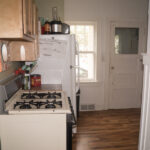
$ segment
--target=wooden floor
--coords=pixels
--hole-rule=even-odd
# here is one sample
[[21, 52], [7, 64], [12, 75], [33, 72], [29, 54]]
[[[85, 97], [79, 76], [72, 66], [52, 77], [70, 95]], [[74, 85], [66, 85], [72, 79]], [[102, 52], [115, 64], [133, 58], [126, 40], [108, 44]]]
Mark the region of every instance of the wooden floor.
[[78, 132], [73, 138], [73, 150], [137, 150], [138, 144], [139, 125], [140, 121], [140, 109], [126, 109], [124, 110], [111, 110], [92, 112], [81, 112], [78, 121]]

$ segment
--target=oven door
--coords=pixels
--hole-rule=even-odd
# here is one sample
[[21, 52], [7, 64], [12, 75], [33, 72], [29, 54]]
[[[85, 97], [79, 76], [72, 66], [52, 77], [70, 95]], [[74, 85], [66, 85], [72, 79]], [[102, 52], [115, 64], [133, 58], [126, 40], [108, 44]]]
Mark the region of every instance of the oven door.
[[67, 131], [66, 129], [67, 133], [67, 150], [72, 150], [72, 115], [71, 114], [67, 114]]
[[76, 93], [76, 106], [77, 118], [79, 117], [80, 105], [80, 87], [79, 89]]
[[70, 106], [71, 114], [67, 114], [67, 150], [72, 150], [72, 132], [73, 126], [76, 127], [76, 123], [77, 124], [74, 112], [70, 97], [68, 97], [68, 101]]

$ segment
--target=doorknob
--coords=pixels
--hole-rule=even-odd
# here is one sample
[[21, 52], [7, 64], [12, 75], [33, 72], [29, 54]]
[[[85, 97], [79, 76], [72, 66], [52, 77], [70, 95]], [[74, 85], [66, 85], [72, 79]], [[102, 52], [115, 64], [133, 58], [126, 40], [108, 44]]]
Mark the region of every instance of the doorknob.
[[143, 61], [142, 57], [141, 59], [139, 59], [140, 62], [144, 62]]
[[111, 66], [111, 69], [114, 70], [116, 68], [113, 66]]

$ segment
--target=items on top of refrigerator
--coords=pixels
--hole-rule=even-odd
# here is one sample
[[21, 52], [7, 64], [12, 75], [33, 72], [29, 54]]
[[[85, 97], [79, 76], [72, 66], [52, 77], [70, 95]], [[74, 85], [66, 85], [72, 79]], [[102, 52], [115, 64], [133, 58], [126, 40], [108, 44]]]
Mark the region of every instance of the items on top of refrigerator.
[[58, 14], [57, 7], [53, 7], [52, 10], [52, 18], [53, 18], [50, 22], [48, 18], [46, 19], [45, 19], [42, 17], [39, 18], [41, 26], [41, 32], [38, 33], [45, 34], [70, 34], [70, 26], [67, 24], [62, 22], [60, 18], [59, 16], [58, 18]]
[[48, 19], [45, 21], [44, 28], [44, 34], [50, 34], [51, 32], [51, 28], [49, 20]]
[[53, 34], [57, 34], [62, 33], [62, 23], [60, 19], [60, 17], [58, 17], [57, 11], [57, 7], [53, 7], [52, 10], [52, 15], [53, 19], [50, 23], [51, 27], [51, 33]]

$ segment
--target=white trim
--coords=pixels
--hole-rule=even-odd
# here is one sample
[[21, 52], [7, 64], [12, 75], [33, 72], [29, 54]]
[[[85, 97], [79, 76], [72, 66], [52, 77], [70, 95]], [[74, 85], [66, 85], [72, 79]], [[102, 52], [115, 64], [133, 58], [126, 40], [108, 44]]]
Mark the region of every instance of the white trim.
[[[140, 130], [139, 141], [138, 150], [149, 150], [150, 148], [149, 138], [150, 134], [149, 126], [150, 124], [150, 20], [148, 22], [148, 30], [147, 47], [147, 54], [143, 54], [144, 73], [143, 84], [142, 107], [141, 115]], [[149, 6], [148, 15], [150, 11], [150, 4], [149, 2]], [[150, 19], [150, 15], [147, 17]]]
[[146, 61], [148, 60], [147, 58], [149, 57], [150, 60], [150, 56], [147, 55], [147, 56], [144, 56], [144, 69], [143, 90], [142, 104], [141, 119], [140, 128], [139, 145], [138, 150], [149, 150], [147, 149], [150, 145], [149, 144], [148, 134], [149, 136], [149, 126], [150, 116], [149, 112], [150, 108], [150, 61]]
[[146, 65], [150, 65], [150, 54], [149, 53], [147, 54], [143, 54], [143, 64]]

